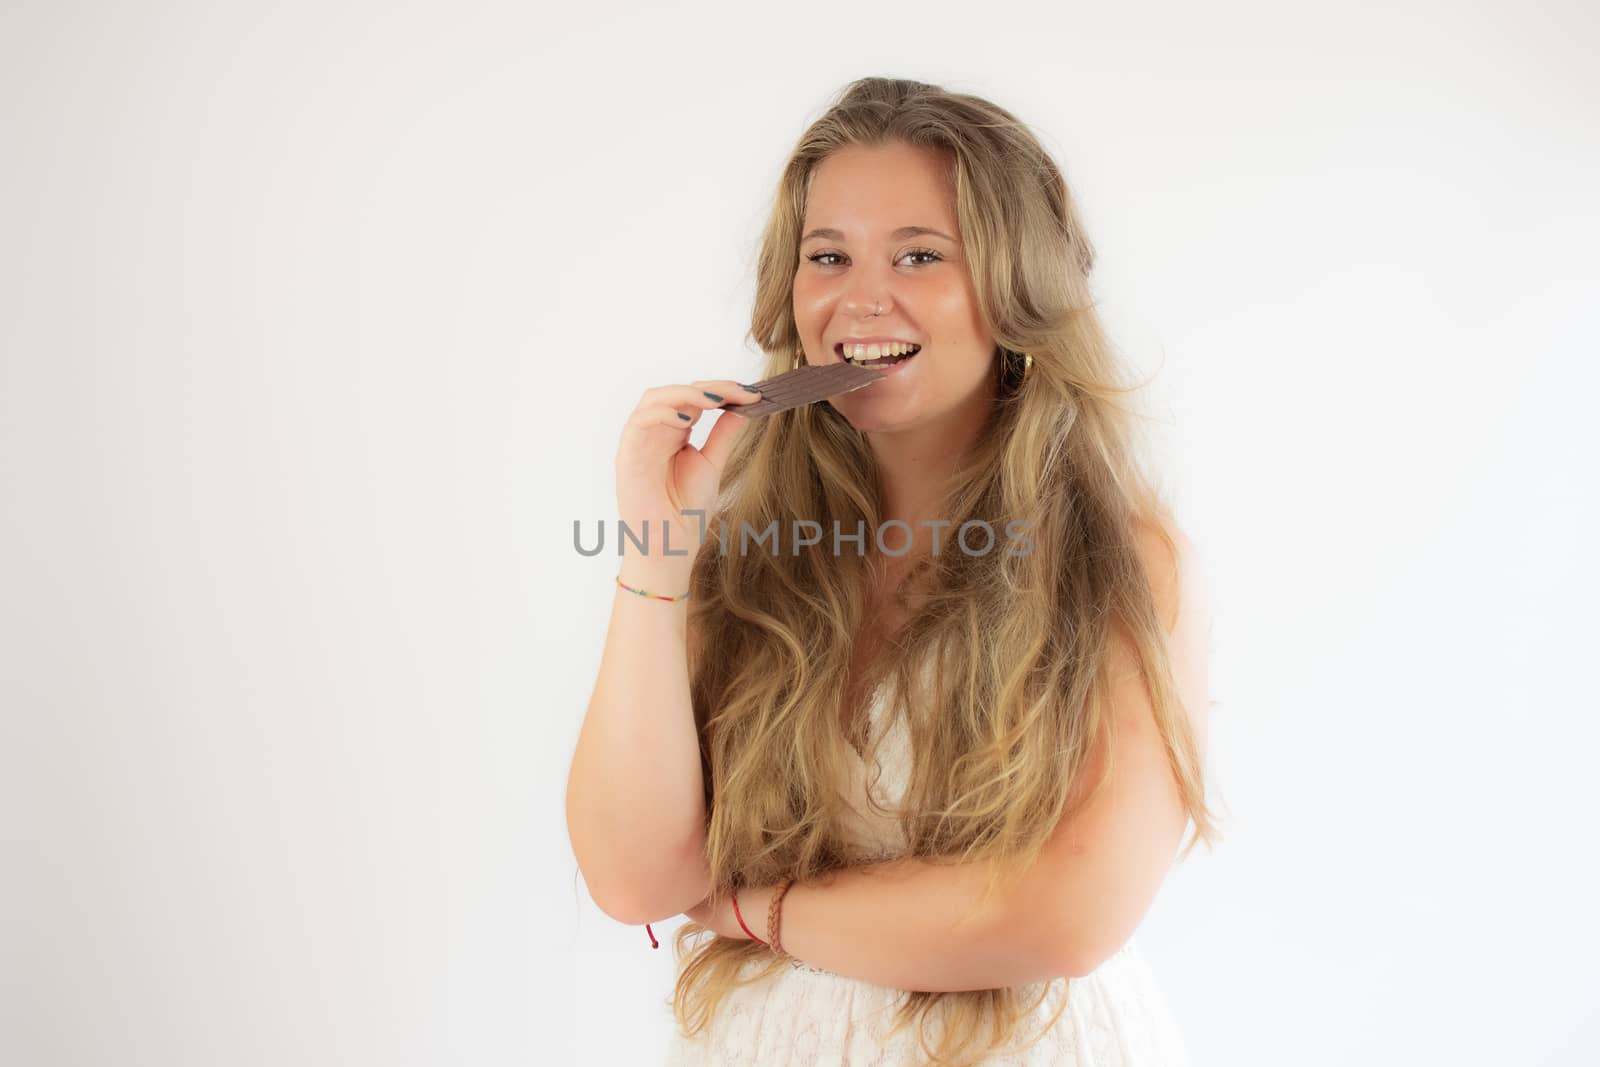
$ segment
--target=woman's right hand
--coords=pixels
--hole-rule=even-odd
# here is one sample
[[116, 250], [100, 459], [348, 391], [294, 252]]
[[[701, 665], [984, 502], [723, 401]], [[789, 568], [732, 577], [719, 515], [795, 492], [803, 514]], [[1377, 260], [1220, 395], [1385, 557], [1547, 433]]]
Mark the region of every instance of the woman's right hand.
[[[647, 388], [626, 422], [616, 456], [618, 516], [642, 542], [647, 523], [650, 531], [648, 560], [637, 561], [639, 549], [629, 543], [624, 549], [638, 563], [625, 569], [658, 574], [688, 575], [701, 532], [702, 517], [682, 514], [689, 510], [705, 510], [704, 521], [709, 522], [725, 460], [747, 420], [737, 414], [737, 406], [760, 400], [760, 394], [726, 379]], [[699, 450], [689, 444], [690, 432], [704, 411], [726, 404], [726, 409]], [[674, 553], [687, 550], [687, 556], [663, 556], [661, 542], [664, 519], [671, 529], [670, 540]]]

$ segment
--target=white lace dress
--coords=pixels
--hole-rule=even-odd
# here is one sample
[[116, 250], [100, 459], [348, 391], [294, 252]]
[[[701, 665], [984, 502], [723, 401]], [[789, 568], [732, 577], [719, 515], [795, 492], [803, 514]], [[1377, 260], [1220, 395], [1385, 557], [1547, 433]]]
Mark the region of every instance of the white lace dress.
[[[763, 980], [736, 988], [719, 1006], [709, 1025], [690, 1041], [674, 1024], [665, 1067], [721, 1067], [738, 1064], [759, 1067], [904, 1067], [928, 1062], [918, 1046], [917, 1019], [888, 1038], [901, 992], [835, 974], [792, 960], [789, 966]], [[1090, 975], [1072, 980], [1069, 1002], [1051, 1029], [1025, 1050], [991, 1054], [982, 1064], [991, 1067], [1186, 1067], [1189, 1060], [1161, 989], [1132, 939]], [[866, 803], [869, 788], [882, 806], [893, 810], [908, 782], [908, 743], [903, 723], [896, 717], [873, 763], [882, 773], [873, 785], [873, 773], [860, 760], [852, 787], [861, 840], [887, 856], [895, 854], [905, 841], [896, 820]], [[1054, 979], [1021, 1038], [1032, 1038], [1061, 1004], [1069, 979]], [[878, 729], [884, 702], [881, 694], [869, 709], [874, 730]], [[1021, 988], [1023, 1005], [1039, 996], [1039, 984]], [[741, 975], [748, 978], [761, 970], [761, 961], [751, 961]], [[937, 1044], [936, 1022], [927, 1021], [929, 1044]]]

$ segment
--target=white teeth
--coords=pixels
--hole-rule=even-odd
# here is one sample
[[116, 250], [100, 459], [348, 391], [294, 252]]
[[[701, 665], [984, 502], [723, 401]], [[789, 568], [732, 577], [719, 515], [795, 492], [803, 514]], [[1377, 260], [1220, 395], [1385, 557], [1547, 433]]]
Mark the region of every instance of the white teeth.
[[896, 342], [879, 344], [846, 344], [841, 347], [845, 360], [852, 362], [860, 362], [890, 356], [904, 355], [919, 350], [919, 346], [909, 343]]

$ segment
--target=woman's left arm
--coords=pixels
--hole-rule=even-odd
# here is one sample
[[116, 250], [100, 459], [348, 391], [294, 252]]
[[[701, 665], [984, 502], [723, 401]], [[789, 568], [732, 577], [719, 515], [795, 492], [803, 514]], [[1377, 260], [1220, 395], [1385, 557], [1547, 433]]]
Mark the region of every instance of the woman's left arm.
[[[910, 858], [835, 872], [824, 882], [794, 884], [783, 897], [780, 936], [785, 952], [823, 970], [892, 988], [935, 992], [999, 988], [1056, 977], [1088, 975], [1126, 942], [1150, 907], [1173, 862], [1188, 819], [1155, 722], [1151, 699], [1131, 647], [1119, 636], [1110, 651], [1116, 724], [1114, 764], [1104, 787], [1088, 804], [1056, 828], [1036, 863], [1009, 894], [997, 896], [958, 926], [979, 900], [992, 861], [944, 864]], [[1207, 667], [1208, 611], [1199, 581], [1186, 564], [1181, 598], [1173, 582], [1156, 584], [1162, 620], [1175, 616], [1169, 642], [1177, 693], [1195, 725], [1202, 753], [1208, 696]], [[739, 893], [739, 909], [751, 930], [764, 941], [768, 906], [775, 887], [756, 887]], [[728, 902], [715, 914], [703, 903], [686, 914], [726, 937], [745, 938]], [[1102, 743], [1075, 789], [1090, 787], [1105, 770], [1107, 754]]]

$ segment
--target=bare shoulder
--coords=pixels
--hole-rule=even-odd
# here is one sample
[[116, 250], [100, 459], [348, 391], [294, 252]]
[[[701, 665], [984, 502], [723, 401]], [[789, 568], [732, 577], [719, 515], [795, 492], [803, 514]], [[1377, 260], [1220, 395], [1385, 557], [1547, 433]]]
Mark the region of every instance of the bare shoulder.
[[1138, 519], [1133, 524], [1134, 545], [1150, 581], [1160, 617], [1168, 633], [1175, 636], [1188, 623], [1207, 624], [1210, 607], [1204, 561], [1200, 552], [1179, 525], [1169, 522], [1158, 522], [1153, 519]]
[[1209, 662], [1212, 639], [1212, 613], [1209, 585], [1203, 554], [1176, 523], [1157, 524], [1153, 519], [1135, 522], [1134, 542], [1152, 586], [1157, 611], [1168, 634], [1168, 646], [1179, 694], [1187, 709], [1200, 744], [1204, 747], [1209, 707]]

